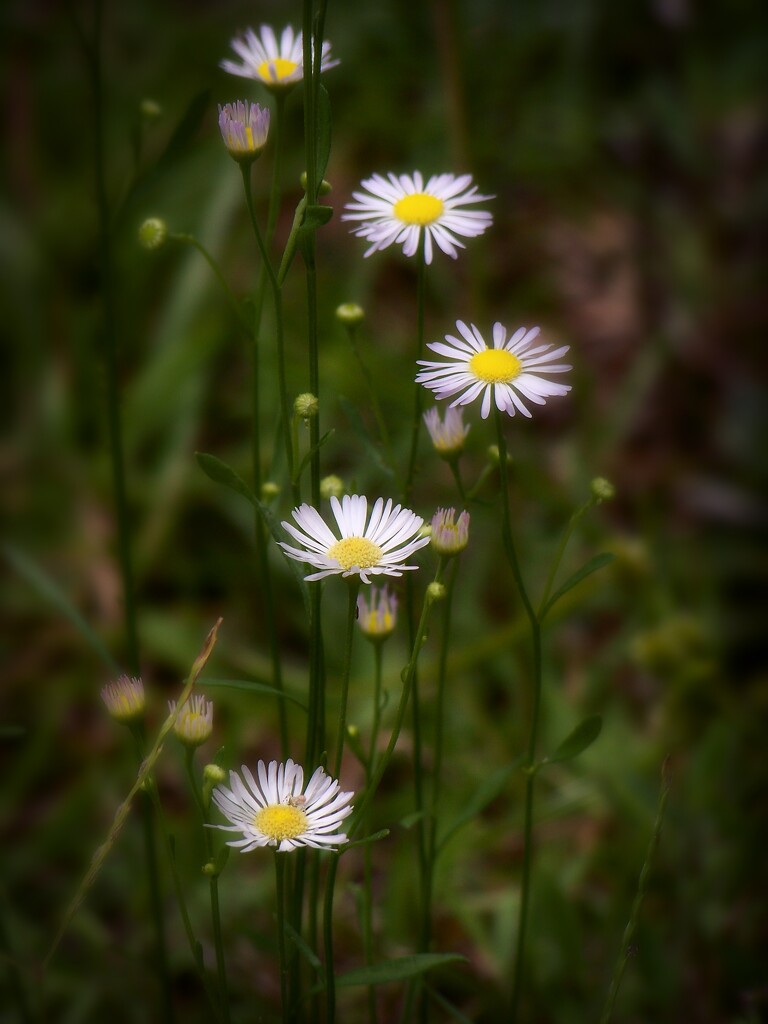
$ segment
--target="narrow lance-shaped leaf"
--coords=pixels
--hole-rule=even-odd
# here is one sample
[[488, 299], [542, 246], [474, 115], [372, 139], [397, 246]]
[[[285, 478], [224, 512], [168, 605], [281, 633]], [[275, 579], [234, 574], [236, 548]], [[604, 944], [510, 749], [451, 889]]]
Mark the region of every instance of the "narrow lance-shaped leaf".
[[563, 762], [575, 758], [589, 747], [598, 737], [602, 728], [602, 719], [600, 715], [594, 715], [585, 719], [575, 727], [572, 731], [559, 745], [554, 752], [544, 763]]
[[461, 954], [416, 954], [393, 959], [377, 964], [363, 967], [347, 972], [336, 979], [336, 988], [376, 985], [406, 980], [420, 975], [434, 968], [448, 964], [467, 960]]
[[571, 575], [566, 581], [549, 599], [540, 614], [539, 618], [542, 622], [550, 610], [561, 598], [583, 580], [610, 563], [614, 559], [614, 555], [610, 553], [603, 553], [594, 557], [578, 570]]

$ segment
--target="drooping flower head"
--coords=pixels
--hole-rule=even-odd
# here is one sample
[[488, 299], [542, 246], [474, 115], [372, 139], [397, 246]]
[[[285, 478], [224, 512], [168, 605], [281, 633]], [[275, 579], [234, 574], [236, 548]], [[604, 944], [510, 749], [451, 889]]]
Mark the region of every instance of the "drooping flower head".
[[358, 574], [362, 583], [369, 584], [373, 575], [401, 576], [403, 571], [418, 568], [404, 563], [414, 552], [429, 543], [429, 538], [417, 536], [424, 520], [411, 511], [382, 498], [376, 499], [369, 519], [367, 497], [358, 495], [345, 495], [341, 501], [332, 495], [329, 502], [341, 536], [334, 535], [314, 507], [304, 504], [293, 510], [292, 515], [299, 529], [285, 521], [281, 525], [302, 547], [298, 548], [286, 543], [279, 543], [290, 558], [306, 562], [320, 570], [305, 577], [306, 581], [315, 581], [336, 573], [345, 577]]
[[272, 760], [268, 767], [260, 760], [257, 766], [257, 780], [246, 765], [241, 766], [242, 778], [234, 771], [230, 772], [230, 788], [220, 785], [213, 789], [212, 800], [231, 824], [211, 826], [225, 831], [242, 833], [243, 838], [227, 842], [229, 846], [248, 852], [258, 847], [273, 846], [283, 853], [304, 846], [320, 849], [332, 849], [348, 841], [346, 834], [337, 831], [342, 821], [351, 813], [353, 792], [341, 792], [339, 782], [327, 776], [322, 767], [316, 769], [304, 790], [304, 769], [289, 759], [283, 764]]
[[397, 619], [397, 597], [389, 591], [386, 585], [380, 589], [371, 587], [369, 601], [361, 593], [357, 599], [357, 622], [362, 633], [370, 640], [374, 642], [382, 641], [391, 635], [395, 628]]
[[440, 411], [434, 406], [425, 412], [423, 418], [432, 441], [433, 447], [441, 457], [449, 460], [454, 458], [463, 450], [465, 439], [470, 429], [469, 425], [463, 425], [463, 415], [461, 409], [447, 408], [443, 420], [440, 419]]
[[143, 682], [140, 678], [121, 675], [117, 680], [109, 683], [101, 689], [101, 697], [111, 717], [120, 722], [125, 723], [136, 722], [143, 717], [145, 706], [145, 696]]
[[[241, 59], [241, 64], [231, 60], [224, 60], [219, 64], [223, 70], [231, 74], [259, 81], [274, 92], [289, 89], [303, 79], [303, 38], [301, 32], [297, 33], [289, 26], [283, 29], [279, 42], [271, 26], [261, 25], [258, 35], [249, 27], [242, 36], [237, 36], [231, 40], [231, 47]], [[339, 61], [330, 59], [330, 42], [322, 43], [321, 72], [337, 65]]]
[[[177, 738], [187, 746], [196, 747], [202, 744], [210, 737], [213, 727], [213, 701], [207, 701], [202, 694], [196, 694], [189, 697], [187, 701], [181, 706], [173, 726]], [[170, 700], [168, 704], [170, 714], [175, 713], [177, 705], [176, 701]]]
[[426, 184], [420, 172], [416, 171], [412, 175], [388, 173], [387, 179], [376, 174], [360, 183], [367, 192], [353, 192], [354, 202], [346, 204], [342, 220], [362, 221], [351, 233], [370, 241], [371, 245], [365, 253], [366, 257], [393, 244], [402, 244], [405, 256], [412, 256], [418, 251], [421, 236], [424, 231], [424, 257], [427, 264], [433, 261], [433, 240], [443, 252], [455, 259], [458, 255], [457, 247], [464, 248], [457, 236], [475, 237], [485, 232], [492, 222], [492, 215], [485, 211], [470, 210], [465, 207], [494, 197], [478, 194], [470, 175], [441, 174], [430, 177]]
[[468, 405], [482, 394], [481, 416], [486, 419], [490, 414], [492, 398], [499, 410], [513, 416], [517, 410], [529, 419], [532, 415], [524, 402], [544, 405], [548, 397], [565, 395], [571, 388], [567, 385], [549, 381], [539, 374], [557, 374], [569, 371], [572, 366], [556, 362], [568, 351], [569, 345], [554, 349], [548, 344], [531, 347], [539, 333], [539, 328], [519, 328], [508, 340], [506, 328], [498, 322], [493, 325], [493, 345], [489, 348], [476, 326], [458, 321], [456, 325], [461, 337], [446, 335], [444, 342], [429, 343], [428, 348], [446, 359], [442, 361], [418, 360], [423, 369], [418, 372], [416, 381], [433, 391], [439, 400], [456, 395], [450, 407]]
[[439, 554], [446, 557], [456, 556], [468, 546], [470, 516], [467, 511], [462, 511], [456, 522], [456, 512], [454, 508], [445, 509], [439, 508], [435, 514], [431, 523], [432, 528], [431, 539], [432, 545]]
[[266, 144], [270, 121], [270, 112], [268, 108], [262, 108], [257, 104], [238, 101], [232, 104], [219, 105], [219, 125], [222, 137], [229, 154], [239, 163], [249, 163], [256, 159]]

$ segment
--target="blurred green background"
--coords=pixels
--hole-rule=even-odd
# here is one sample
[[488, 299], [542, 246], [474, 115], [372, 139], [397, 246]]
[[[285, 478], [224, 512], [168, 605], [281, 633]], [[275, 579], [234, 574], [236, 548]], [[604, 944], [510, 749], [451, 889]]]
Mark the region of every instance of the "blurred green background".
[[[354, 3], [330, 0], [326, 32], [341, 65], [325, 76], [335, 118], [328, 201], [336, 214], [319, 236], [323, 429], [337, 430], [323, 450], [323, 468], [372, 496], [392, 486], [344, 416], [340, 395], [367, 411], [365, 387], [333, 311], [340, 301], [361, 302], [369, 315], [360, 340], [402, 459], [408, 443], [415, 311], [415, 266], [394, 250], [366, 259], [338, 215], [359, 180], [376, 171], [470, 172], [493, 200], [494, 228], [455, 262], [439, 257], [428, 275], [427, 339], [440, 338], [457, 320], [542, 325], [547, 340], [571, 344], [573, 393], [507, 432], [515, 461], [513, 506], [528, 578], [540, 589], [559, 531], [598, 473], [616, 484], [618, 499], [589, 515], [568, 553], [566, 572], [603, 549], [616, 553], [612, 566], [583, 586], [547, 629], [544, 752], [586, 714], [603, 714], [604, 733], [582, 759], [541, 776], [531, 941], [524, 1007], [528, 1022], [597, 1019], [654, 822], [662, 760], [669, 755], [672, 785], [664, 828], [615, 1020], [755, 1023], [768, 1015], [764, 834], [768, 795], [765, 747], [768, 701], [764, 653], [766, 404], [761, 374], [766, 324], [765, 278], [768, 18], [761, 2], [547, 0]], [[6, 369], [2, 376], [4, 536], [0, 826], [0, 1022], [24, 1020], [11, 958], [34, 993], [39, 961], [135, 770], [126, 737], [105, 715], [98, 694], [111, 672], [50, 598], [55, 585], [121, 662], [125, 654], [99, 338], [101, 301], [94, 180], [93, 101], [77, 32], [92, 30], [91, 5], [11, 1], [2, 11], [4, 131], [0, 241]], [[225, 618], [210, 675], [268, 680], [268, 652], [248, 507], [202, 475], [193, 452], [209, 451], [249, 475], [248, 345], [203, 259], [179, 243], [148, 254], [136, 244], [137, 226], [149, 215], [200, 238], [218, 258], [237, 296], [247, 297], [259, 271], [236, 170], [219, 141], [215, 104], [267, 94], [218, 70], [233, 34], [251, 24], [300, 25], [300, 3], [108, 3], [104, 23], [109, 198], [114, 210], [119, 353], [143, 672], [157, 724], [217, 616]], [[526, 647], [509, 571], [500, 566], [497, 505], [472, 508], [472, 544], [462, 561], [452, 640], [445, 820], [456, 818], [484, 781], [523, 749], [527, 719]], [[517, 778], [449, 845], [437, 878], [437, 949], [464, 953], [469, 963], [432, 981], [471, 1021], [497, 1022], [510, 975], [521, 859], [522, 779]], [[138, 821], [131, 820], [46, 974], [44, 999], [51, 1022], [159, 1020]], [[234, 858], [221, 881], [236, 1021], [271, 1020], [280, 995], [273, 945], [271, 857]], [[386, 778], [375, 823], [394, 832], [375, 848], [379, 955], [393, 956], [413, 949], [413, 831], [396, 824], [413, 808], [409, 764], [404, 754]], [[277, 755], [275, 707], [264, 698], [217, 690], [215, 737], [199, 756], [233, 766]], [[200, 847], [176, 750], [166, 751], [159, 780], [191, 892], [192, 913], [209, 947]], [[306, 685], [306, 627], [293, 581], [274, 551], [278, 620], [290, 687]], [[180, 1020], [208, 1019], [166, 879], [173, 972]], [[298, 259], [286, 288], [291, 394], [306, 390], [304, 284]], [[360, 964], [355, 902], [361, 864], [345, 859], [337, 902], [339, 969]], [[287, 195], [276, 238], [287, 237], [303, 162], [300, 89], [288, 101]], [[423, 443], [414, 506], [423, 516], [455, 500], [450, 475]], [[351, 718], [364, 731], [370, 719], [370, 651], [356, 645]], [[481, 472], [493, 431], [473, 413], [466, 476]], [[343, 622], [344, 589], [330, 581], [324, 603], [329, 638]], [[406, 651], [400, 635], [386, 649], [387, 686], [394, 694]], [[275, 396], [264, 388], [264, 468], [270, 467]], [[258, 207], [263, 215], [272, 162], [269, 150], [254, 172]], [[382, 1020], [397, 1020], [401, 992], [381, 989]], [[425, 651], [424, 694], [429, 714], [435, 645]], [[344, 996], [344, 1020], [363, 1019], [356, 994]], [[297, 756], [304, 742], [301, 712], [291, 712]], [[350, 757], [344, 788], [359, 787], [362, 773]], [[141, 100], [157, 102], [159, 117], [141, 118]], [[284, 519], [291, 506], [285, 488], [274, 509]], [[330, 678], [341, 657], [329, 642]]]

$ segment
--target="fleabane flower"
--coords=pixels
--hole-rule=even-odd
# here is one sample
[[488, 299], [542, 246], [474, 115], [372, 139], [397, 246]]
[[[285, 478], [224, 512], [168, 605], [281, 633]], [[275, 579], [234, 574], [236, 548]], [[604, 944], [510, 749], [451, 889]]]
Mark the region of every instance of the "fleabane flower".
[[456, 176], [448, 173], [431, 176], [425, 185], [422, 174], [416, 170], [413, 175], [388, 173], [387, 179], [377, 174], [360, 182], [365, 192], [353, 192], [354, 202], [346, 204], [342, 220], [362, 221], [351, 233], [370, 242], [366, 257], [393, 244], [402, 244], [405, 256], [412, 256], [418, 251], [421, 237], [424, 231], [424, 260], [429, 265], [433, 260], [433, 241], [445, 253], [455, 259], [458, 255], [457, 249], [466, 247], [456, 236], [475, 237], [485, 232], [492, 222], [491, 213], [465, 208], [494, 197], [479, 194], [470, 175]]
[[[173, 726], [177, 738], [187, 746], [196, 747], [202, 744], [210, 737], [213, 727], [213, 701], [207, 701], [203, 695], [196, 694], [189, 697], [179, 710]], [[168, 701], [169, 711], [172, 714], [176, 712], [176, 701]]]
[[270, 112], [268, 108], [262, 108], [257, 104], [237, 101], [233, 104], [226, 104], [218, 107], [219, 115], [218, 121], [222, 137], [229, 154], [239, 163], [250, 163], [259, 156], [267, 141], [270, 121]]
[[258, 847], [274, 846], [282, 853], [306, 846], [322, 849], [333, 849], [347, 841], [347, 835], [337, 831], [341, 823], [351, 812], [353, 792], [341, 792], [339, 783], [327, 775], [321, 766], [315, 770], [304, 790], [304, 769], [289, 759], [284, 763], [271, 761], [268, 767], [260, 760], [257, 766], [257, 780], [246, 765], [241, 766], [242, 778], [234, 771], [230, 772], [230, 788], [220, 785], [213, 789], [212, 800], [231, 824], [211, 826], [225, 831], [242, 833], [243, 837], [226, 843], [247, 853]]
[[[224, 60], [219, 64], [223, 70], [234, 75], [259, 81], [273, 91], [287, 90], [303, 79], [303, 40], [301, 32], [295, 33], [290, 26], [283, 29], [279, 42], [271, 26], [261, 25], [258, 36], [251, 27], [241, 36], [237, 36], [231, 40], [231, 47], [241, 59], [241, 64], [231, 60]], [[330, 59], [330, 42], [322, 43], [321, 72], [337, 65], [339, 61]]]
[[380, 588], [372, 587], [368, 601], [361, 593], [357, 599], [357, 620], [360, 630], [367, 638], [375, 643], [382, 641], [390, 636], [395, 629], [397, 617], [397, 597], [389, 591], [388, 586]]
[[120, 722], [125, 723], [136, 722], [143, 717], [145, 709], [145, 696], [143, 682], [140, 678], [121, 675], [116, 681], [112, 681], [102, 688], [101, 697], [111, 717]]
[[462, 511], [457, 520], [455, 508], [438, 509], [432, 520], [431, 544], [439, 554], [445, 557], [451, 557], [457, 555], [467, 547], [469, 536], [469, 529], [470, 517], [468, 511]]
[[433, 352], [445, 357], [444, 361], [417, 360], [424, 369], [417, 372], [416, 381], [433, 391], [439, 400], [456, 395], [450, 408], [469, 404], [482, 394], [481, 417], [488, 418], [492, 399], [499, 410], [513, 416], [517, 411], [530, 418], [531, 414], [525, 402], [544, 405], [547, 398], [564, 395], [571, 389], [569, 385], [549, 381], [539, 374], [559, 374], [571, 370], [571, 365], [556, 362], [568, 351], [569, 345], [556, 348], [546, 344], [531, 347], [540, 332], [538, 327], [527, 329], [521, 326], [508, 340], [506, 328], [498, 322], [493, 325], [493, 345], [489, 348], [475, 325], [457, 321], [456, 325], [461, 338], [446, 334], [445, 341], [427, 345]]
[[424, 414], [423, 418], [432, 441], [433, 447], [442, 458], [451, 460], [463, 450], [465, 439], [471, 427], [463, 425], [463, 415], [461, 409], [447, 408], [442, 421], [438, 408], [433, 406]]
[[314, 507], [304, 504], [293, 510], [292, 515], [299, 529], [285, 521], [281, 525], [303, 547], [299, 548], [283, 542], [279, 543], [289, 557], [309, 564], [320, 570], [305, 577], [306, 581], [314, 581], [335, 574], [347, 577], [358, 574], [362, 583], [369, 584], [373, 575], [401, 576], [404, 570], [415, 570], [417, 566], [404, 564], [405, 560], [429, 542], [429, 537], [416, 537], [424, 520], [411, 511], [382, 498], [376, 499], [369, 519], [367, 497], [358, 495], [345, 495], [341, 501], [333, 495], [329, 500], [340, 534], [337, 538]]

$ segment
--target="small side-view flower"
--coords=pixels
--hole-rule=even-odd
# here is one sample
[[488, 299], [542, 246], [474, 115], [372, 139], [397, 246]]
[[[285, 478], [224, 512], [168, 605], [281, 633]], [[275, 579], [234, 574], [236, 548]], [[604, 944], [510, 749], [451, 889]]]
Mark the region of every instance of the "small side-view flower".
[[241, 766], [242, 779], [238, 772], [230, 771], [230, 788], [223, 785], [214, 787], [211, 798], [230, 824], [211, 826], [224, 831], [242, 833], [243, 838], [230, 841], [226, 845], [248, 852], [259, 847], [273, 846], [281, 853], [308, 846], [320, 849], [333, 849], [348, 841], [345, 833], [337, 831], [340, 825], [353, 809], [350, 802], [355, 793], [341, 791], [339, 782], [329, 777], [321, 767], [317, 768], [304, 789], [304, 770], [289, 758], [284, 764], [272, 760], [267, 767], [261, 759], [257, 765], [257, 779], [246, 765]]
[[298, 528], [285, 521], [281, 525], [302, 547], [296, 547], [280, 541], [280, 545], [289, 557], [309, 564], [320, 570], [305, 577], [308, 582], [336, 574], [348, 577], [358, 574], [362, 583], [369, 584], [373, 575], [401, 576], [405, 570], [415, 570], [418, 566], [405, 564], [406, 560], [418, 550], [429, 543], [429, 537], [417, 536], [424, 520], [410, 510], [383, 498], [377, 499], [368, 518], [368, 501], [364, 495], [345, 495], [340, 502], [334, 495], [329, 499], [340, 535], [335, 535], [314, 507], [304, 503], [291, 512]]
[[351, 232], [371, 243], [364, 256], [384, 249], [393, 244], [402, 244], [406, 257], [417, 254], [423, 231], [425, 263], [430, 264], [433, 258], [433, 241], [441, 251], [455, 259], [459, 248], [465, 247], [458, 237], [475, 237], [484, 233], [492, 224], [492, 215], [486, 211], [467, 209], [471, 205], [489, 200], [494, 197], [480, 194], [469, 175], [456, 176], [448, 173], [431, 176], [426, 182], [418, 170], [413, 175], [388, 173], [386, 179], [377, 173], [361, 182], [364, 192], [353, 192], [354, 202], [346, 204], [342, 220], [363, 222]]
[[218, 121], [224, 143], [232, 158], [241, 163], [249, 163], [256, 159], [266, 144], [270, 121], [270, 112], [268, 108], [262, 108], [257, 104], [238, 101], [232, 104], [220, 105], [218, 109], [219, 114]]
[[[227, 59], [220, 62], [220, 67], [228, 73], [260, 82], [274, 91], [288, 89], [303, 79], [303, 38], [301, 32], [295, 33], [291, 26], [284, 28], [278, 39], [270, 25], [261, 25], [258, 35], [251, 27], [231, 40], [232, 48], [240, 59], [240, 63]], [[340, 61], [330, 59], [331, 44], [327, 41], [322, 44], [321, 72], [337, 65]]]
[[507, 329], [497, 321], [493, 326], [493, 345], [488, 346], [476, 325], [457, 321], [459, 336], [445, 335], [445, 342], [430, 343], [427, 347], [445, 359], [441, 361], [417, 360], [422, 369], [417, 373], [416, 381], [434, 392], [438, 400], [457, 395], [451, 403], [451, 407], [467, 405], [482, 395], [481, 417], [488, 418], [492, 400], [500, 411], [514, 416], [516, 411], [529, 418], [531, 414], [525, 402], [544, 406], [547, 398], [566, 395], [571, 386], [550, 381], [540, 375], [565, 373], [573, 367], [557, 361], [569, 350], [569, 346], [533, 345], [540, 332], [539, 328], [520, 328], [507, 340]]

